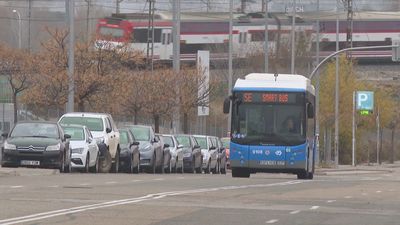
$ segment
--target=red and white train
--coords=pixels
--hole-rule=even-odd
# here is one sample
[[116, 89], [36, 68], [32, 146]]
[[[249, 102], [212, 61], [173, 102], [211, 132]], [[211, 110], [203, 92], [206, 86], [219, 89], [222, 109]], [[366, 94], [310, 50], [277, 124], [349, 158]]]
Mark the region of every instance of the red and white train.
[[[181, 60], [195, 60], [197, 50], [210, 50], [210, 60], [224, 60], [228, 58], [229, 23], [229, 15], [225, 13], [183, 13], [181, 17]], [[97, 47], [102, 47], [106, 44], [118, 46], [122, 43], [128, 43], [131, 49], [142, 51], [146, 56], [147, 48], [148, 20], [146, 14], [119, 14], [99, 20], [97, 27]], [[242, 14], [235, 14], [235, 20], [233, 24], [233, 55], [237, 58], [241, 58], [257, 52], [262, 52], [264, 47], [265, 21], [261, 14], [246, 15]], [[353, 46], [391, 45], [391, 41], [400, 38], [400, 19], [388, 17], [383, 18], [355, 20], [353, 24]], [[153, 60], [172, 60], [173, 51], [172, 30], [172, 15], [168, 13], [159, 13], [154, 16], [154, 50]], [[291, 19], [283, 15], [269, 19], [269, 47], [272, 55], [276, 50], [277, 41], [287, 43], [290, 39]], [[320, 23], [320, 54], [323, 58], [334, 51], [336, 46], [336, 21], [329, 19], [322, 19]], [[315, 19], [299, 20], [296, 24], [296, 33], [306, 34], [310, 37], [310, 50], [314, 50], [315, 42]], [[352, 56], [359, 59], [391, 59], [391, 49], [379, 49], [378, 50], [353, 52]], [[347, 21], [340, 21], [339, 39], [340, 43], [340, 48], [344, 48], [346, 44], [346, 37]]]

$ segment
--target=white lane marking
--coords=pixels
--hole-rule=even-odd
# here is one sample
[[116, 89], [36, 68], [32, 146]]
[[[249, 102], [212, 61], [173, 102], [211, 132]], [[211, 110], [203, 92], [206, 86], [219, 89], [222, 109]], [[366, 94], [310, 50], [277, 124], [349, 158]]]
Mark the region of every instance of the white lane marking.
[[390, 174], [384, 174], [384, 176], [388, 177], [392, 177], [394, 175]]
[[315, 210], [321, 207], [319, 206], [313, 206], [309, 209], [311, 210]]
[[396, 191], [393, 189], [388, 190], [391, 192]]
[[58, 188], [60, 186], [58, 185], [52, 185], [47, 187], [51, 188]]
[[166, 179], [163, 178], [156, 178], [158, 179], [153, 179], [153, 181], [162, 181]]
[[266, 224], [272, 224], [277, 222], [280, 220], [275, 219], [271, 219], [273, 220], [266, 221]]
[[[68, 214], [72, 214], [86, 211], [122, 205], [130, 204], [139, 202], [152, 200], [169, 196], [185, 195], [186, 194], [201, 193], [224, 190], [225, 187], [221, 187], [217, 188], [211, 188], [195, 189], [183, 191], [175, 191], [159, 193], [151, 194], [140, 197], [110, 201], [106, 202], [64, 209], [34, 214], [25, 216], [6, 219], [0, 220], [0, 224], [7, 225], [35, 221], [64, 215]], [[240, 186], [229, 186], [230, 189], [237, 189], [267, 187], [274, 187], [279, 186], [294, 185], [290, 182], [279, 182], [281, 183], [261, 184], [250, 185]], [[300, 183], [311, 182], [309, 181], [304, 181], [300, 182], [296, 182], [296, 184]]]
[[78, 185], [82, 186], [89, 186], [91, 184], [89, 183], [82, 183]]
[[24, 186], [10, 186], [10, 188], [14, 189], [18, 188], [22, 188]]
[[336, 200], [328, 200], [327, 203], [331, 203], [336, 202]]
[[131, 180], [131, 182], [139, 182], [143, 180], [141, 180]]
[[185, 177], [177, 177], [177, 179], [185, 179]]
[[291, 215], [292, 213], [292, 215], [300, 213], [300, 210], [298, 210], [290, 212]]
[[363, 196], [369, 195], [366, 193], [362, 193]]
[[106, 182], [106, 184], [116, 184], [118, 182], [112, 181], [108, 181], [110, 182]]
[[376, 193], [380, 193], [383, 192], [379, 190], [377, 191], [376, 192]]
[[354, 197], [350, 196], [346, 196], [343, 198], [348, 199], [352, 199]]

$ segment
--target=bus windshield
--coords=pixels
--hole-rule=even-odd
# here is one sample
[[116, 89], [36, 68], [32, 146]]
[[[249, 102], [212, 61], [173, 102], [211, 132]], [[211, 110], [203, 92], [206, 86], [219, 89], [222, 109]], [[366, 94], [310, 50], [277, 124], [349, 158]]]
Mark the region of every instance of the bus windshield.
[[240, 144], [253, 145], [277, 145], [290, 146], [299, 145], [305, 143], [306, 138], [305, 115], [305, 106], [298, 104], [270, 104], [250, 103], [235, 104], [234, 106], [232, 130], [232, 142]]

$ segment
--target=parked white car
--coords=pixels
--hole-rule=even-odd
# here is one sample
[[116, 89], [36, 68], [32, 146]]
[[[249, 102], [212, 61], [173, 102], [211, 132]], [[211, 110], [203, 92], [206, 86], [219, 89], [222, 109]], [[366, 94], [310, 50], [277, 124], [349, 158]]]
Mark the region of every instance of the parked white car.
[[100, 172], [109, 172], [111, 168], [114, 172], [118, 172], [120, 164], [119, 161], [119, 157], [120, 149], [119, 145], [120, 135], [118, 130], [110, 114], [98, 113], [75, 112], [65, 114], [59, 119], [59, 123], [64, 126], [71, 125], [80, 125], [87, 126], [91, 132], [93, 136], [96, 141], [100, 151], [100, 166], [99, 168]]
[[99, 149], [96, 142], [93, 138], [92, 134], [86, 126], [74, 125], [68, 126], [63, 126], [64, 133], [71, 136], [70, 141], [70, 145], [69, 145], [71, 153], [71, 165], [73, 169], [80, 169], [87, 173], [89, 172], [97, 173], [99, 170], [99, 158], [100, 156]]
[[194, 137], [200, 146], [203, 159], [203, 162], [202, 167], [206, 174], [211, 172], [214, 174], [219, 172], [218, 169], [218, 153], [217, 144], [213, 142], [212, 137], [210, 136], [198, 135], [194, 135]]
[[183, 173], [183, 153], [182, 149], [183, 147], [182, 145], [178, 145], [178, 143], [176, 139], [173, 135], [163, 134], [160, 136], [164, 143], [169, 145], [169, 148], [171, 156], [172, 171], [174, 172], [178, 172]]

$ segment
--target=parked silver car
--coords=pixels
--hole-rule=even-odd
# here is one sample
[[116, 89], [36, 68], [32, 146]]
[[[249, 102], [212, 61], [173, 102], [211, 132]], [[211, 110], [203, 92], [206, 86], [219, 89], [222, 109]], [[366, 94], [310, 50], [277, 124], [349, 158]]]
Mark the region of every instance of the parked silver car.
[[203, 169], [206, 174], [210, 173], [211, 172], [214, 174], [219, 173], [218, 168], [218, 151], [217, 147], [216, 138], [215, 137], [200, 135], [194, 135], [194, 137], [200, 146], [203, 159], [202, 169]]
[[178, 143], [176, 139], [173, 135], [168, 135], [164, 134], [160, 136], [162, 141], [165, 143], [163, 144], [168, 144], [169, 146], [169, 151], [171, 155], [171, 158], [172, 172], [178, 172], [183, 173], [183, 153], [182, 148], [183, 150], [183, 145], [178, 145]]
[[147, 168], [149, 172], [154, 173], [161, 173], [163, 166], [163, 146], [161, 146], [161, 142], [155, 135], [153, 128], [150, 126], [135, 125], [131, 125], [126, 127], [129, 128], [133, 134], [136, 140], [140, 143], [139, 147], [140, 157], [140, 168]]

